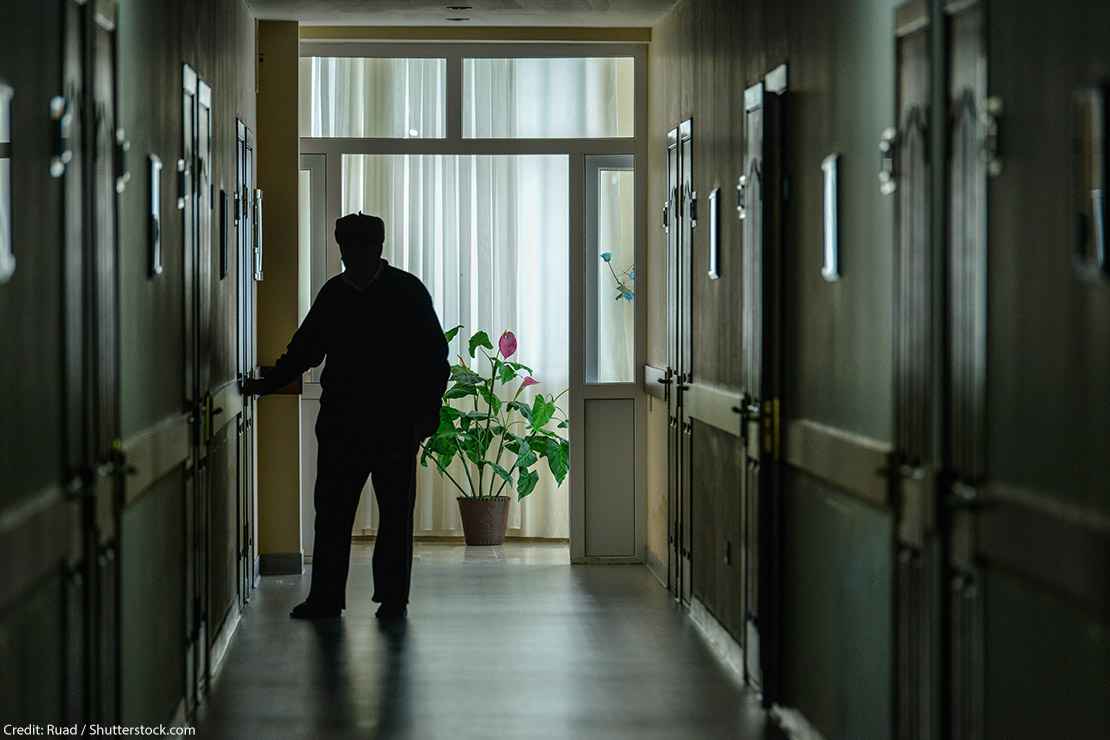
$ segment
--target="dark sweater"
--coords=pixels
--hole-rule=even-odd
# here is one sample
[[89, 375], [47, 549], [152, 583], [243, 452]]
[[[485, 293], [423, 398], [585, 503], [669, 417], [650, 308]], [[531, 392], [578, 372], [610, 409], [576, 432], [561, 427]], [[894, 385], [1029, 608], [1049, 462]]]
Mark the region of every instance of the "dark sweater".
[[323, 285], [306, 317], [275, 366], [258, 385], [262, 395], [282, 387], [327, 358], [322, 375], [321, 416], [332, 422], [373, 432], [387, 431], [402, 425], [413, 425], [421, 437], [431, 434], [436, 428], [441, 400], [449, 378], [448, 347], [428, 291], [416, 276], [383, 263], [382, 269], [364, 291], [354, 287], [338, 274]]

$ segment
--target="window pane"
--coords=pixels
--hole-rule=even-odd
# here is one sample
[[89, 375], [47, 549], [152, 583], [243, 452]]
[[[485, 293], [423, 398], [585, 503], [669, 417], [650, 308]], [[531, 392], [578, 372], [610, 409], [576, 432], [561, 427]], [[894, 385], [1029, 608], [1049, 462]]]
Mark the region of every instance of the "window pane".
[[[531, 405], [536, 394], [557, 395], [569, 386], [569, 164], [567, 156], [344, 155], [342, 159], [341, 212], [364, 212], [384, 219], [386, 236], [383, 254], [389, 262], [418, 276], [427, 287], [443, 327], [465, 326], [451, 344], [450, 358], [467, 357], [467, 339], [475, 330], [487, 330], [495, 346], [502, 331], [513, 330], [519, 342], [513, 359], [530, 367], [538, 384], [521, 389], [517, 398]], [[567, 497], [559, 489], [546, 464], [534, 467], [541, 479], [524, 507], [543, 507], [557, 524], [543, 535], [565, 537]], [[455, 492], [430, 467], [418, 469], [418, 501], [425, 502], [434, 490], [443, 493], [438, 506], [453, 507]], [[382, 362], [396, 363], [404, 373], [406, 347], [382, 347]], [[497, 388], [504, 402], [510, 400], [521, 386], [514, 382]], [[537, 533], [522, 507], [520, 527]], [[458, 480], [466, 480], [457, 460], [451, 470]], [[557, 402], [563, 413], [569, 411], [566, 393]], [[478, 360], [480, 369], [489, 371], [485, 360]], [[417, 518], [424, 503], [417, 503]]]
[[586, 157], [586, 260], [585, 373], [587, 383], [623, 383], [635, 381], [635, 280], [634, 163], [632, 155], [605, 155]]
[[465, 59], [463, 69], [463, 136], [467, 138], [587, 138], [632, 137], [634, 132], [634, 60], [630, 58], [520, 58], [516, 59]]
[[[541, 385], [529, 390], [556, 394], [569, 385], [569, 169], [566, 155], [483, 156], [433, 155], [343, 155], [342, 162], [341, 213], [363, 212], [380, 216], [386, 222], [383, 255], [391, 264], [419, 276], [430, 292], [444, 328], [464, 324], [467, 334], [482, 328], [495, 338], [508, 329], [518, 335], [520, 361], [532, 367]], [[466, 352], [465, 336], [457, 338], [451, 356]]]
[[445, 88], [446, 63], [444, 59], [404, 59], [301, 57], [300, 62], [300, 135], [310, 137], [431, 138], [445, 137]]

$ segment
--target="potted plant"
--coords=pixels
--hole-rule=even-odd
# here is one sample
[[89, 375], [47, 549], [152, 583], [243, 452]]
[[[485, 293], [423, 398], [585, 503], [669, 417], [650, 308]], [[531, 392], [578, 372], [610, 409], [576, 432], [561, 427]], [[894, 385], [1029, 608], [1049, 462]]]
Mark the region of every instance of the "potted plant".
[[[556, 482], [561, 485], [569, 472], [569, 443], [561, 431], [569, 427], [566, 415], [557, 405], [558, 395], [537, 394], [530, 404], [521, 397], [525, 389], [538, 383], [529, 367], [510, 359], [517, 351], [517, 338], [508, 330], [500, 336], [496, 350], [486, 331], [478, 331], [468, 339], [468, 353], [473, 365], [460, 355], [458, 363], [451, 366], [450, 382], [443, 399], [437, 431], [422, 444], [421, 463], [426, 468], [430, 459], [438, 472], [455, 486], [467, 545], [495, 545], [503, 542], [507, 525], [510, 499], [505, 493], [515, 490], [518, 501], [532, 493], [540, 479], [535, 468], [542, 457]], [[448, 470], [457, 457], [462, 464], [462, 475]], [[450, 343], [463, 327], [457, 326], [444, 333]]]

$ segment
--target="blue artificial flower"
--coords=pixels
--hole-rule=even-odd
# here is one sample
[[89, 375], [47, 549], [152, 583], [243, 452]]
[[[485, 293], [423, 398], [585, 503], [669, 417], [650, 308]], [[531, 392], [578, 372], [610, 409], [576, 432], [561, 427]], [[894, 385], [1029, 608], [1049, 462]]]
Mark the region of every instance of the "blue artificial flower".
[[634, 267], [630, 267], [627, 274], [630, 279], [635, 280], [635, 269]]
[[602, 260], [606, 262], [610, 262], [612, 258], [611, 252], [602, 252], [600, 256]]
[[625, 290], [622, 296], [624, 299], [630, 302], [633, 300], [634, 294], [631, 290]]

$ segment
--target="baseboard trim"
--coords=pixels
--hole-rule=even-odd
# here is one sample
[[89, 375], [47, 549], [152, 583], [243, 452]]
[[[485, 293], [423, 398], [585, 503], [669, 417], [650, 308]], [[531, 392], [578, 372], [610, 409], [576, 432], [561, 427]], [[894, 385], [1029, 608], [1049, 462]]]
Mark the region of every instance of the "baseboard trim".
[[241, 610], [237, 599], [229, 609], [218, 634], [211, 647], [210, 658], [212, 666], [210, 684], [215, 682], [216, 677], [219, 673], [241, 620]]
[[791, 740], [825, 740], [824, 736], [811, 724], [799, 710], [776, 705], [770, 711], [770, 717]]
[[693, 596], [689, 605], [688, 616], [698, 629], [711, 651], [733, 676], [742, 684], [744, 683], [744, 660], [743, 649], [731, 634], [709, 611], [699, 599]]
[[172, 727], [182, 727], [191, 726], [188, 721], [186, 701], [183, 696], [179, 701], [168, 723]]
[[261, 576], [278, 576], [299, 575], [303, 573], [304, 558], [302, 553], [268, 553], [260, 555], [259, 572]]
[[645, 565], [647, 568], [664, 589], [668, 589], [667, 580], [667, 567], [660, 559], [656, 557], [648, 550], [645, 555]]

